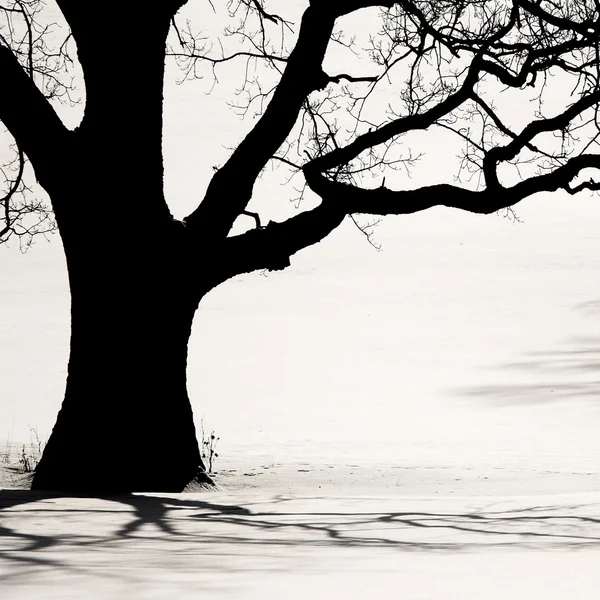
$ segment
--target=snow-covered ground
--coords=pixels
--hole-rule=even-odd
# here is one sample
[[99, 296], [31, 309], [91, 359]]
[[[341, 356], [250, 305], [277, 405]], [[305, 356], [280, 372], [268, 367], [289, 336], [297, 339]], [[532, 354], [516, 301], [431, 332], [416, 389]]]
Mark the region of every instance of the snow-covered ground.
[[484, 597], [490, 600], [596, 598], [600, 575], [597, 566], [600, 555], [600, 494], [552, 495], [517, 497], [405, 497], [373, 492], [368, 496], [343, 488], [337, 493], [291, 494], [279, 491], [165, 495], [156, 494], [98, 499], [52, 497], [5, 491], [0, 495], [1, 537], [0, 587], [4, 597], [13, 599], [54, 598], [135, 598], [270, 598], [385, 598], [474, 600]]
[[[398, 596], [413, 599], [593, 598], [600, 582], [597, 565], [600, 554], [600, 415], [598, 409], [598, 272], [600, 208], [590, 199], [545, 198], [532, 199], [519, 208], [522, 224], [443, 211], [386, 221], [377, 233], [385, 252], [375, 253], [349, 227], [297, 257], [291, 269], [280, 274], [246, 276], [231, 282], [206, 297], [194, 327], [189, 370], [190, 388], [198, 421], [202, 416], [220, 437], [216, 467], [222, 491], [207, 494], [153, 495], [115, 499], [51, 498], [13, 491], [0, 492], [0, 588], [6, 597], [168, 598], [173, 597], [256, 598], [353, 598]], [[37, 244], [28, 255], [5, 252], [2, 258], [1, 333], [2, 396], [0, 422], [13, 442], [27, 441], [29, 425], [48, 433], [60, 403], [68, 343], [68, 297], [59, 245]]]

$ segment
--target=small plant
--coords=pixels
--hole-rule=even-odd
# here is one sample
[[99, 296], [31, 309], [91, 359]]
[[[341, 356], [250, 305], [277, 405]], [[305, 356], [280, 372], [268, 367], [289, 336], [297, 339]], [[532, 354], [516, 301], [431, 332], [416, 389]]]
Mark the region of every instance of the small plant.
[[35, 470], [41, 459], [46, 442], [42, 440], [37, 430], [31, 427], [30, 428], [30, 442], [29, 446], [23, 445], [18, 463], [22, 473], [33, 473]]
[[10, 464], [11, 460], [11, 438], [9, 437], [8, 436], [4, 450], [0, 453], [0, 463], [7, 465]]
[[19, 467], [19, 471], [23, 473], [32, 473], [35, 469], [36, 465], [34, 460], [32, 456], [27, 453], [26, 446], [23, 444], [20, 456], [18, 461]]
[[36, 428], [30, 427], [30, 443], [22, 445], [21, 450], [17, 452], [15, 456], [13, 447], [9, 438], [4, 450], [0, 454], [0, 462], [6, 465], [13, 471], [22, 474], [29, 474], [34, 472], [41, 458], [46, 442], [40, 436]]
[[205, 429], [204, 420], [201, 420], [200, 430], [201, 444], [201, 457], [205, 465], [208, 474], [214, 474], [213, 466], [214, 468], [215, 459], [219, 456], [215, 449], [220, 438], [216, 436], [214, 430]]

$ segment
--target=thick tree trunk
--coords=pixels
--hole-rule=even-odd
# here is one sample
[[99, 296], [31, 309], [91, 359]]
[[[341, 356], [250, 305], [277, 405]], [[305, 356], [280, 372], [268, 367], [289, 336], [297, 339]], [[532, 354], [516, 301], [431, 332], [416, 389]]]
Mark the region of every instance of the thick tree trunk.
[[122, 241], [117, 249], [86, 254], [85, 249], [68, 260], [72, 298], [71, 319], [71, 349], [65, 398], [56, 423], [33, 480], [33, 488], [107, 493], [141, 491], [180, 491], [196, 477], [208, 482], [200, 456], [186, 384], [187, 345], [198, 297], [184, 282], [182, 269], [177, 267], [177, 256], [167, 248], [145, 247], [138, 239], [126, 246]]
[[[181, 491], [195, 477], [208, 481], [201, 461], [186, 385], [187, 346], [193, 317], [201, 296], [212, 287], [206, 283], [210, 264], [204, 267], [204, 279], [183, 225], [172, 220], [163, 192], [162, 115], [165, 44], [171, 17], [181, 3], [174, 1], [140, 13], [134, 3], [125, 2], [116, 19], [89, 19], [89, 11], [79, 3], [65, 3], [65, 13], [76, 39], [86, 85], [86, 107], [81, 125], [69, 135], [62, 159], [66, 171], [42, 170], [42, 184], [50, 195], [66, 255], [71, 293], [71, 348], [65, 397], [56, 423], [32, 482], [35, 489], [74, 490], [88, 492]], [[143, 59], [132, 65], [124, 48], [143, 49]]]

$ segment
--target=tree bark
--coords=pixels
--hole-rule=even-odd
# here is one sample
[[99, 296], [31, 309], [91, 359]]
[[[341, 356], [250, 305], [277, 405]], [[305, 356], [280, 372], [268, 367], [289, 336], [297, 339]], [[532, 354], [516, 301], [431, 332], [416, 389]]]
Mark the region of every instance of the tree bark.
[[[32, 488], [101, 493], [144, 491], [180, 491], [194, 478], [210, 483], [201, 460], [186, 383], [187, 346], [194, 314], [203, 293], [202, 274], [191, 270], [191, 245], [183, 225], [172, 219], [163, 193], [162, 128], [164, 52], [170, 19], [180, 2], [163, 3], [160, 8], [138, 13], [137, 4], [126, 2], [115, 19], [89, 19], [89, 11], [79, 4], [66, 0], [59, 2], [75, 36], [86, 85], [86, 108], [80, 127], [66, 135], [59, 158], [69, 171], [41, 168], [35, 171], [51, 198], [66, 257], [71, 291], [71, 347], [65, 396], [58, 418], [33, 479]], [[132, 65], [128, 52], [142, 50], [143, 57]]]
[[71, 295], [71, 348], [65, 397], [56, 423], [34, 477], [32, 487], [38, 489], [110, 493], [141, 491], [180, 492], [194, 478], [209, 483], [200, 455], [186, 383], [187, 348], [193, 317], [199, 300], [198, 291], [189, 286], [178, 245], [163, 232], [160, 247], [134, 239], [112, 241], [113, 249], [91, 250], [82, 245], [77, 253], [71, 252], [68, 261]]

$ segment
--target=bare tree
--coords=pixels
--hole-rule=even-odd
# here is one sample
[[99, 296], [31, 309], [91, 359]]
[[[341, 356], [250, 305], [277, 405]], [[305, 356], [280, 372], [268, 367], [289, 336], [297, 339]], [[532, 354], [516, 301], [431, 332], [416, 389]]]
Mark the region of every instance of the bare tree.
[[[56, 0], [68, 26], [59, 45], [51, 48], [37, 13], [43, 0], [15, 0], [6, 5], [0, 33], [0, 71], [5, 91], [0, 97], [0, 117], [17, 146], [12, 175], [8, 170], [5, 224], [14, 234], [25, 219], [51, 216], [16, 198], [22, 188], [24, 161], [28, 159], [40, 186], [47, 192], [66, 254], [72, 298], [71, 352], [64, 403], [33, 482], [35, 488], [112, 491], [181, 490], [192, 478], [209, 481], [200, 457], [186, 386], [187, 345], [194, 314], [204, 294], [233, 276], [254, 271], [285, 269], [295, 253], [322, 240], [348, 216], [372, 241], [372, 216], [413, 213], [441, 205], [483, 214], [501, 211], [538, 192], [598, 192], [593, 170], [600, 168], [598, 113], [600, 65], [600, 2], [596, 0], [399, 0], [309, 0], [298, 22], [289, 3], [263, 0], [206, 1], [205, 8], [227, 24], [221, 35], [214, 39], [183, 18], [185, 0], [165, 0], [145, 11], [127, 0], [114, 12], [71, 0]], [[201, 202], [182, 222], [172, 218], [163, 194], [162, 98], [165, 57], [178, 63], [185, 78], [212, 77], [217, 86], [221, 68], [237, 68], [244, 81], [232, 103], [237, 110], [257, 116], [256, 123], [213, 176]], [[318, 205], [276, 223], [248, 209], [258, 179], [271, 162], [287, 170], [298, 200], [308, 193], [320, 198]], [[456, 140], [454, 181], [441, 181], [432, 169], [432, 184], [416, 188], [405, 187], [411, 170], [422, 157], [411, 141], [416, 132], [428, 136], [437, 133]], [[54, 109], [57, 100], [70, 98], [69, 73], [76, 55], [85, 80], [85, 114], [75, 130], [66, 129]], [[239, 216], [256, 225], [244, 233], [233, 235], [232, 228]], [[339, 71], [327, 66], [337, 51]]]

